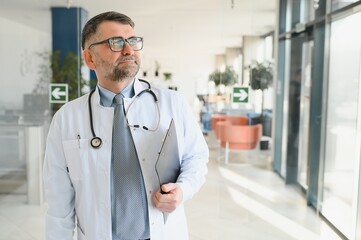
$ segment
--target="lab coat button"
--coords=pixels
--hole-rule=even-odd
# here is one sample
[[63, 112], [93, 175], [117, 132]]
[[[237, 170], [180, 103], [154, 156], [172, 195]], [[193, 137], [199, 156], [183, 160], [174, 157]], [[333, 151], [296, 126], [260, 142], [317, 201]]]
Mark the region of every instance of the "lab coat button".
[[142, 161], [145, 161], [147, 159], [143, 158]]

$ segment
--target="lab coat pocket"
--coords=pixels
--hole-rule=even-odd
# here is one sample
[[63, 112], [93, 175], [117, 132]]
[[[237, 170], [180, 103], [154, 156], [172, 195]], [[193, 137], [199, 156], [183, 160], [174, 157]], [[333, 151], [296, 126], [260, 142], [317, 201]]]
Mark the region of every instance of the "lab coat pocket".
[[88, 139], [77, 139], [75, 140], [69, 140], [63, 141], [64, 152], [67, 164], [69, 174], [72, 180], [81, 180], [89, 171], [88, 157], [89, 151], [89, 143]]

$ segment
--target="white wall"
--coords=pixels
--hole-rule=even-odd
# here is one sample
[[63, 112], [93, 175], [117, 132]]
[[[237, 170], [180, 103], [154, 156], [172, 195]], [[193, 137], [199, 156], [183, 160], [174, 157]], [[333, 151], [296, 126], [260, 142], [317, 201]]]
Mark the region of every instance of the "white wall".
[[[177, 86], [179, 91], [185, 96], [188, 102], [192, 105], [197, 94], [204, 94], [208, 93], [208, 89], [206, 89], [208, 85], [208, 76], [213, 71], [214, 63], [214, 55], [209, 54], [205, 54], [201, 56], [194, 56], [191, 49], [183, 47], [182, 49], [172, 49], [173, 45], [169, 45], [169, 53], [167, 57], [159, 57], [156, 49], [150, 49], [144, 48], [142, 54], [142, 68], [137, 76], [142, 78], [142, 71], [147, 69], [147, 77], [143, 78], [158, 85], [166, 87], [171, 84]], [[155, 64], [155, 59], [161, 64], [159, 78], [154, 78]], [[164, 81], [163, 72], [172, 72], [172, 81], [169, 83]]]
[[0, 75], [1, 88], [0, 101], [0, 109], [22, 109], [23, 103], [23, 94], [27, 93], [31, 93], [38, 79], [38, 70], [40, 62], [40, 58], [37, 55], [37, 53], [51, 50], [51, 25], [50, 10], [48, 18], [43, 21], [48, 21], [49, 26], [47, 31], [42, 30], [16, 22], [7, 19], [0, 16], [0, 39], [0, 64], [1, 68]]

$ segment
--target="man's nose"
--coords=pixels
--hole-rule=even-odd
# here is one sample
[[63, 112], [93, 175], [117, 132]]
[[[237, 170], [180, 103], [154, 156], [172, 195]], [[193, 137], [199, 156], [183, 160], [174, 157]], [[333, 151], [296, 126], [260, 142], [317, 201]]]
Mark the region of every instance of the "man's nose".
[[122, 55], [126, 56], [127, 55], [132, 55], [134, 54], [134, 50], [133, 49], [130, 45], [129, 43], [125, 42], [124, 46], [122, 50]]

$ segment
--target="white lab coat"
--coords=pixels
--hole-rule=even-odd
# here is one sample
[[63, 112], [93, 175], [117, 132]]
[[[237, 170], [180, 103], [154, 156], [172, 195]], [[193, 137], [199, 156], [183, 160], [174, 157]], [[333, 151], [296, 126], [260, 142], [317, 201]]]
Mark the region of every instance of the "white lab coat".
[[[92, 96], [93, 123], [95, 134], [103, 140], [101, 148], [95, 149], [91, 147], [90, 142], [92, 137], [88, 107], [88, 94], [66, 104], [55, 114], [48, 134], [44, 165], [43, 176], [45, 197], [48, 207], [46, 218], [46, 240], [73, 240], [73, 232], [76, 227], [78, 240], [103, 240], [112, 238], [111, 223], [111, 161], [112, 131], [114, 108], [101, 106], [98, 89]], [[183, 191], [183, 202], [191, 198], [199, 189], [205, 180], [205, 175], [207, 171], [208, 149], [199, 127], [188, 105], [178, 92], [169, 90], [152, 88], [158, 99], [160, 111], [160, 120], [159, 131], [151, 132], [142, 129], [130, 128], [134, 140], [143, 176], [148, 199], [150, 230], [152, 240], [188, 240], [188, 235], [183, 203], [173, 212], [168, 216], [168, 221], [164, 224], [162, 212], [155, 208], [152, 198], [153, 192], [160, 188], [155, 170], [155, 164], [162, 141], [172, 117], [176, 126], [178, 139], [179, 157], [181, 164], [181, 173], [177, 181]], [[151, 128], [156, 126], [158, 119], [158, 112], [153, 97], [148, 93], [144, 93], [129, 107], [128, 122], [132, 125], [137, 124]], [[135, 94], [146, 88], [145, 84], [136, 79], [134, 86]], [[123, 100], [127, 109], [134, 97]]]

